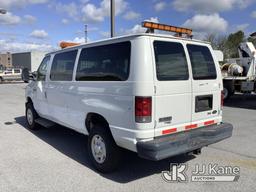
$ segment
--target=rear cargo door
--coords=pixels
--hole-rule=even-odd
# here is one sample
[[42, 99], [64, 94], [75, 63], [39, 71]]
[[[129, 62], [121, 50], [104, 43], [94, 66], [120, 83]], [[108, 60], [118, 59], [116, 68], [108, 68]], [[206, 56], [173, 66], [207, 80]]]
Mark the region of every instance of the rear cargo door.
[[189, 74], [189, 69], [184, 47], [182, 43], [178, 42], [173, 42], [161, 40], [152, 41], [153, 47], [153, 52], [155, 64], [155, 103], [154, 107], [155, 115], [155, 136], [174, 133], [184, 130], [184, 126], [190, 124], [191, 120], [191, 109], [192, 91], [191, 78]]
[[220, 103], [221, 97], [221, 86], [220, 81], [217, 74], [217, 70], [214, 61], [210, 48], [204, 45], [187, 44], [187, 48], [189, 55], [193, 76], [192, 85], [192, 89], [193, 93], [192, 98], [192, 122], [197, 123], [198, 121], [198, 126], [213, 124], [215, 122], [216, 117], [220, 115], [221, 101]]

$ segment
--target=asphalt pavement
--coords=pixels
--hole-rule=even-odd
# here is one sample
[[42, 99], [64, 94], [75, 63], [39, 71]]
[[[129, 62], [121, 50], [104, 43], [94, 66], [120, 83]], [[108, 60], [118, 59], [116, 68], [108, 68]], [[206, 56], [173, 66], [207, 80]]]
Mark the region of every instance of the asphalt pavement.
[[[24, 93], [26, 84], [22, 83], [13, 83], [9, 84], [0, 84], [0, 192], [11, 191], [25, 192], [65, 191], [69, 192], [102, 191], [136, 191], [140, 192], [145, 191], [169, 191], [167, 192], [176, 191], [188, 192], [203, 191], [221, 192], [228, 191], [235, 191], [256, 192], [256, 95], [236, 95], [226, 102], [224, 109], [224, 121], [232, 123], [234, 127], [233, 136], [228, 139], [203, 149], [201, 155], [183, 155], [167, 159], [157, 162], [150, 161], [139, 158], [135, 153], [124, 151], [123, 156], [122, 164], [119, 170], [110, 174], [101, 174], [96, 172], [92, 167], [89, 160], [87, 150], [87, 137], [66, 128], [60, 126], [56, 126], [52, 128], [43, 128], [37, 131], [31, 131], [26, 128], [27, 127], [24, 114], [25, 110], [24, 101], [25, 103]], [[196, 165], [211, 164], [217, 164], [220, 166], [238, 166], [240, 169], [240, 176], [237, 182], [192, 182], [190, 179], [185, 183], [167, 182], [162, 178], [162, 171], [166, 171], [170, 170], [170, 163], [186, 163], [188, 166], [187, 174], [189, 178]]]

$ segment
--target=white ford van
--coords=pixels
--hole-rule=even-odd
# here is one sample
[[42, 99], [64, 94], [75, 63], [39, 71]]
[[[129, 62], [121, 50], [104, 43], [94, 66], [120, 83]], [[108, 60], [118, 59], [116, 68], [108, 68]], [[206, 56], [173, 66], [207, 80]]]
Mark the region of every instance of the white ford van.
[[210, 44], [201, 41], [165, 35], [145, 33], [114, 38], [67, 48], [47, 54], [40, 65], [35, 78], [26, 88], [26, 117], [29, 129], [37, 129], [39, 124], [49, 127], [53, 122], [62, 125], [89, 136], [88, 143], [88, 150], [91, 161], [96, 169], [103, 172], [112, 171], [117, 165], [120, 159], [120, 148], [124, 148], [138, 153], [140, 157], [152, 160], [159, 160], [173, 156], [190, 152], [199, 153], [202, 147], [218, 142], [231, 136], [233, 128], [231, 124], [222, 122], [222, 106], [223, 102], [222, 91], [223, 87], [220, 69]]

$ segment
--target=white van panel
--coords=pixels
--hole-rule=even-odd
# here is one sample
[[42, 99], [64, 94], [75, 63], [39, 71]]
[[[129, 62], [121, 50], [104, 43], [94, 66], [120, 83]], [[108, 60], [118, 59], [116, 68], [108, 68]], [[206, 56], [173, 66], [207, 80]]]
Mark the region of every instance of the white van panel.
[[[109, 40], [105, 42], [98, 42], [94, 44], [85, 45], [64, 50], [65, 51], [78, 49], [78, 57], [82, 48], [126, 41], [131, 41], [130, 75], [127, 81], [75, 81], [76, 72], [73, 72], [73, 76], [72, 81], [50, 81], [48, 71], [48, 76], [45, 87], [47, 98], [47, 108], [49, 119], [82, 133], [88, 134], [85, 125], [85, 120], [88, 113], [96, 113], [104, 117], [109, 124], [112, 133], [117, 145], [136, 152], [136, 141], [153, 140], [155, 137], [163, 135], [163, 130], [173, 128], [177, 128], [177, 132], [184, 131], [186, 126], [193, 124], [203, 125], [204, 121], [215, 119], [221, 122], [221, 106], [220, 106], [222, 83], [220, 71], [216, 61], [217, 78], [214, 80], [193, 80], [191, 65], [186, 47], [186, 43], [208, 46], [213, 54], [212, 49], [208, 45], [195, 42], [191, 40], [186, 41], [178, 38], [169, 38], [157, 36], [141, 36], [122, 39]], [[161, 41], [182, 43], [187, 60], [189, 78], [187, 80], [171, 81], [158, 81], [156, 74], [156, 67], [153, 44], [154, 40]], [[147, 123], [135, 123], [135, 96], [152, 97], [152, 121]], [[213, 113], [205, 112], [195, 113], [195, 96], [213, 94], [213, 111], [217, 109], [217, 113]], [[169, 121], [163, 119], [171, 117]], [[76, 71], [78, 58], [75, 65]]]
[[[220, 70], [219, 65], [217, 61], [214, 56], [214, 53], [210, 45], [204, 45], [197, 43], [192, 43], [194, 44], [189, 43], [189, 45], [196, 45], [208, 48], [212, 56], [214, 62], [216, 73], [216, 78], [214, 79], [202, 79], [196, 80], [192, 77], [192, 90], [193, 94], [192, 99], [192, 122], [194, 122], [204, 120], [216, 120], [216, 122], [220, 122], [217, 119], [220, 117], [221, 113], [221, 100], [222, 82]], [[200, 112], [196, 112], [196, 101], [197, 97], [203, 97], [206, 96], [212, 97], [212, 109], [205, 111]], [[190, 66], [192, 66], [190, 57], [188, 57], [190, 64]]]
[[155, 72], [154, 72], [155, 88], [156, 90], [154, 100], [155, 98], [154, 108], [155, 106], [155, 137], [162, 135], [162, 130], [170, 128], [174, 128], [178, 130], [176, 132], [183, 131], [183, 124], [191, 124], [191, 101], [192, 93], [191, 84], [190, 69], [187, 62], [188, 74], [189, 76], [187, 80], [167, 80], [161, 81], [157, 79], [156, 70], [155, 56], [155, 52], [153, 46], [154, 41], [163, 42], [179, 43], [183, 48], [184, 53], [186, 57], [184, 46], [180, 41], [169, 39], [155, 38], [151, 38], [152, 55], [152, 59], [154, 63]]

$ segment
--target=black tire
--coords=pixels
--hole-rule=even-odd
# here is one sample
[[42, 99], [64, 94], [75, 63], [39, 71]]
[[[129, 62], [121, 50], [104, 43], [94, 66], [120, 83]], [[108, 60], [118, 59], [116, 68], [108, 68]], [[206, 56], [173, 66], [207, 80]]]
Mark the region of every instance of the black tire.
[[[39, 128], [39, 125], [35, 122], [35, 118], [36, 119], [39, 117], [34, 108], [32, 103], [27, 103], [26, 106], [26, 119], [28, 126], [29, 129], [31, 130], [35, 130]], [[33, 119], [30, 119], [31, 118]]]
[[2, 77], [1, 76], [0, 79], [0, 85], [3, 81]]
[[230, 90], [226, 87], [224, 87], [223, 90], [224, 96], [224, 100], [228, 100], [229, 99], [231, 95]]
[[[98, 126], [95, 126], [91, 129], [88, 140], [88, 145], [89, 157], [95, 169], [99, 171], [99, 172], [106, 173], [111, 172], [118, 168], [119, 162], [120, 162], [121, 152], [120, 148], [117, 146], [110, 132], [107, 127], [96, 125]], [[92, 143], [94, 137], [96, 137], [98, 136], [102, 138], [105, 145], [106, 156], [104, 162], [101, 163], [97, 162], [97, 161], [93, 154]]]
[[224, 88], [224, 91], [223, 89], [224, 93], [224, 100], [226, 100], [230, 98], [234, 93], [235, 92], [234, 87], [233, 81], [224, 81], [224, 86], [223, 84]]

